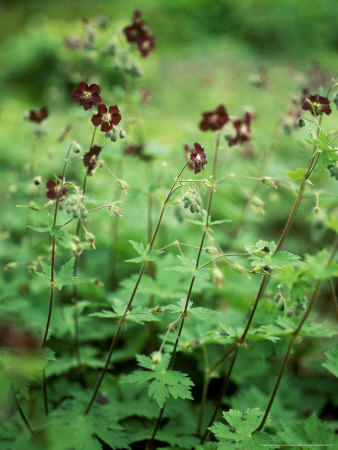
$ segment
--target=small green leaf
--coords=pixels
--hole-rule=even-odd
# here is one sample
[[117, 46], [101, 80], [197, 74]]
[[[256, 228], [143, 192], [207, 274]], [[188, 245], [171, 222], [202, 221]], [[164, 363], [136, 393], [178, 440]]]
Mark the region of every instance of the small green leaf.
[[298, 168], [294, 171], [289, 171], [285, 172], [290, 178], [295, 179], [303, 179], [306, 173], [307, 173], [307, 169], [303, 168]]
[[217, 448], [220, 450], [227, 450], [233, 447], [235, 450], [236, 444], [240, 444], [237, 448], [249, 450], [256, 450], [262, 447], [271, 445], [273, 448], [274, 437], [263, 432], [255, 432], [263, 417], [263, 412], [258, 408], [254, 409], [246, 409], [244, 413], [237, 410], [233, 410], [223, 413], [223, 417], [227, 421], [229, 425], [227, 425], [220, 423], [215, 423], [210, 429], [215, 435], [220, 443], [220, 444]]
[[136, 383], [141, 384], [146, 382], [150, 382], [148, 389], [148, 395], [154, 398], [158, 405], [162, 408], [166, 401], [170, 396], [175, 399], [179, 398], [192, 400], [191, 388], [194, 384], [187, 375], [178, 371], [171, 370], [167, 370], [168, 362], [169, 364], [170, 354], [166, 354], [155, 360], [151, 358], [138, 356], [139, 365], [153, 370], [146, 371], [138, 370], [129, 375], [125, 376], [122, 380], [122, 382], [131, 383]]
[[338, 350], [334, 349], [324, 353], [327, 359], [322, 365], [324, 367], [337, 377], [338, 377]]

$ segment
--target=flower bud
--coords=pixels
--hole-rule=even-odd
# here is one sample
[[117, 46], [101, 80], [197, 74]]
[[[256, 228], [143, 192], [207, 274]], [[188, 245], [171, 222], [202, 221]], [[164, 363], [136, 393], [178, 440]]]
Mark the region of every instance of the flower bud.
[[73, 148], [73, 152], [77, 154], [79, 154], [80, 153], [82, 148], [81, 148], [80, 144], [75, 141], [74, 140], [72, 144]]
[[35, 176], [34, 183], [36, 185], [40, 185], [42, 180], [41, 181], [41, 176], [37, 176], [36, 178]]
[[297, 122], [298, 127], [304, 127], [305, 125], [305, 120], [301, 117], [300, 117]]
[[87, 220], [88, 216], [88, 212], [86, 208], [83, 208], [81, 212], [81, 215], [84, 220]]
[[16, 268], [20, 265], [16, 262], [12, 262], [8, 264], [7, 264], [4, 269], [5, 270], [17, 269]]
[[233, 264], [232, 263], [231, 268], [237, 272], [241, 273], [242, 274], [246, 272], [246, 269], [242, 266], [238, 264]]
[[116, 142], [117, 140], [117, 136], [115, 132], [112, 133], [114, 134], [112, 134], [110, 139], [111, 139], [112, 142]]
[[126, 132], [122, 129], [121, 128], [119, 135], [121, 139], [125, 139], [126, 137]]

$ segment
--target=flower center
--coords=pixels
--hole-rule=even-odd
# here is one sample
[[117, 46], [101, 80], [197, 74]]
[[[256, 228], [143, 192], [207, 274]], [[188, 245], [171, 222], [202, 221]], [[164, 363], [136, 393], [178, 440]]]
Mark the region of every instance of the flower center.
[[85, 91], [82, 96], [82, 100], [87, 101], [85, 102], [91, 101], [92, 95], [90, 92], [91, 91]]
[[111, 120], [111, 116], [108, 112], [106, 113], [102, 116], [103, 120], [103, 121], [108, 122], [112, 121]]

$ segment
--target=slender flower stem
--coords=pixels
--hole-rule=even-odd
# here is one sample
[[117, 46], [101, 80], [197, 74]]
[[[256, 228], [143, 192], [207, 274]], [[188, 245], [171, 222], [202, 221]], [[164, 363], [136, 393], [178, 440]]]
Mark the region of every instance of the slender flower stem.
[[[256, 431], [261, 431], [264, 426], [273, 403], [281, 381], [291, 350], [295, 340], [299, 334], [301, 329], [308, 317], [319, 294], [321, 285], [321, 280], [318, 280], [315, 286], [315, 288], [305, 312], [300, 321], [298, 325], [292, 334], [290, 339], [289, 344], [282, 363], [279, 374], [277, 379], [272, 393], [267, 407], [265, 411], [264, 415], [260, 424]], [[338, 247], [338, 236], [336, 236], [332, 252], [328, 261], [327, 266], [331, 263], [337, 251]]]
[[[123, 324], [125, 323], [126, 317], [129, 311], [137, 291], [140, 283], [147, 264], [146, 260], [142, 263], [139, 274], [122, 318], [119, 321], [118, 326], [111, 344], [107, 357], [105, 365], [101, 373], [94, 389], [93, 393], [87, 406], [85, 410], [84, 414], [88, 414], [90, 411], [97, 394], [105, 375], [107, 371], [121, 331]], [[161, 223], [163, 217], [164, 211], [171, 196], [175, 190], [176, 185], [180, 178], [184, 170], [188, 164], [190, 160], [188, 160], [184, 165], [174, 182], [166, 198], [163, 203], [156, 227], [149, 245], [148, 255], [152, 249], [158, 233]]]
[[331, 297], [335, 312], [337, 323], [338, 321], [338, 308], [337, 299], [335, 291], [335, 288], [333, 283], [331, 279], [328, 279], [328, 281], [330, 292]]
[[13, 385], [11, 385], [11, 389], [14, 400], [19, 413], [26, 427], [33, 436], [35, 433], [28, 420], [20, 404], [16, 394], [15, 389]]
[[[260, 300], [263, 294], [269, 278], [269, 274], [265, 274], [261, 282], [253, 307], [251, 311], [245, 328], [241, 336], [236, 343], [235, 351], [232, 358], [228, 372], [226, 376], [217, 401], [215, 409], [208, 426], [202, 438], [201, 442], [204, 442], [209, 432], [208, 430], [212, 425], [217, 414], [218, 410], [221, 405], [223, 396], [225, 395], [233, 368], [237, 359], [239, 348], [244, 342], [250, 327]], [[300, 203], [302, 199], [306, 183], [313, 169], [317, 155], [314, 150], [309, 161], [306, 173], [303, 178], [294, 204], [284, 229], [277, 245], [275, 252], [276, 253], [280, 251], [289, 232], [293, 222]], [[318, 127], [317, 134], [319, 129]]]
[[[206, 220], [198, 251], [198, 253], [195, 265], [195, 269], [198, 270], [201, 255], [205, 239], [209, 225], [211, 208], [216, 184], [216, 177], [217, 159], [220, 141], [220, 134], [217, 134], [215, 149], [212, 173], [213, 182], [213, 186], [211, 186], [210, 191], [207, 209]], [[178, 346], [184, 325], [185, 319], [187, 317], [187, 313], [190, 299], [196, 277], [192, 276], [183, 312], [181, 314], [181, 320], [178, 332], [167, 368], [167, 370], [171, 370], [173, 366]], [[158, 430], [160, 426], [166, 403], [160, 411], [156, 424], [149, 442], [147, 448], [151, 449]]]
[[[50, 296], [48, 312], [44, 335], [42, 344], [42, 348], [45, 348], [48, 336], [48, 334], [52, 313], [54, 293], [54, 276], [55, 256], [56, 240], [55, 235], [53, 232], [52, 239], [51, 263], [50, 286]], [[56, 223], [59, 204], [64, 184], [64, 179], [66, 170], [69, 160], [69, 156], [73, 143], [69, 147], [65, 161], [62, 173], [62, 178], [60, 182], [60, 185], [56, 200], [54, 211], [53, 224], [53, 228], [55, 227]], [[42, 377], [43, 391], [45, 412], [48, 416], [48, 405], [47, 386], [46, 382], [45, 371], [43, 371]]]
[[[81, 356], [79, 338], [79, 325], [77, 308], [78, 304], [78, 291], [77, 286], [75, 283], [73, 286], [73, 308], [74, 330], [74, 347], [75, 355], [77, 362], [77, 367], [81, 375], [83, 371]], [[76, 251], [73, 270], [73, 277], [77, 277], [78, 261], [79, 256]], [[82, 195], [84, 196], [86, 192], [86, 188], [88, 175], [88, 172], [86, 172], [83, 182], [82, 191]], [[94, 141], [96, 133], [96, 126], [94, 128], [89, 148], [89, 150], [92, 148]], [[80, 232], [81, 222], [81, 218], [79, 218], [77, 224], [76, 231], [75, 235], [78, 237]]]

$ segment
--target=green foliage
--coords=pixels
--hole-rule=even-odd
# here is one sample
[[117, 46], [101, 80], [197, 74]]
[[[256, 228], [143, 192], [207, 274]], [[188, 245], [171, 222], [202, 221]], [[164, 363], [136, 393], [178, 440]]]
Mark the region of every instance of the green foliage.
[[164, 252], [159, 250], [154, 250], [154, 249], [149, 252], [149, 243], [145, 248], [142, 243], [138, 243], [134, 241], [131, 240], [129, 241], [133, 247], [140, 256], [129, 260], [125, 261], [128, 262], [138, 263], [146, 261], [155, 261], [159, 258], [158, 257]]
[[131, 374], [126, 376], [122, 380], [123, 382], [144, 384], [143, 383], [150, 381], [148, 388], [148, 395], [154, 398], [160, 407], [162, 408], [166, 401], [170, 396], [175, 399], [179, 398], [192, 400], [191, 388], [194, 384], [187, 375], [177, 371], [171, 370], [167, 370], [168, 362], [169, 364], [170, 355], [166, 354], [162, 355], [158, 354], [154, 354], [153, 358], [145, 357], [147, 356], [137, 355], [138, 364], [142, 367], [149, 369], [148, 371], [138, 370]]
[[267, 268], [272, 269], [282, 269], [286, 267], [294, 266], [299, 264], [300, 257], [291, 253], [284, 251], [275, 252], [276, 246], [274, 242], [269, 242], [260, 240], [254, 245], [246, 246], [247, 251], [253, 253], [251, 262], [251, 266], [256, 270]]
[[324, 367], [337, 377], [338, 377], [338, 350], [332, 350], [324, 353], [327, 359], [322, 365]]
[[273, 437], [263, 432], [255, 432], [263, 417], [262, 411], [258, 408], [247, 409], [243, 412], [236, 410], [232, 410], [223, 413], [223, 417], [227, 421], [228, 425], [220, 423], [215, 423], [210, 429], [216, 437], [219, 442], [218, 448], [224, 450], [241, 448], [249, 450], [255, 450], [262, 446], [269, 445], [273, 445], [275, 441]]
[[323, 445], [335, 448], [337, 441], [336, 436], [328, 430], [327, 424], [320, 421], [315, 413], [303, 423], [282, 423], [282, 431], [278, 431], [278, 436], [288, 445], [296, 445], [305, 450], [314, 445]]
[[[85, 282], [79, 279], [73, 275], [75, 261], [75, 257], [72, 257], [69, 261], [64, 264], [56, 275], [54, 275], [54, 279], [53, 283], [60, 291], [64, 286], [77, 284]], [[44, 272], [36, 272], [36, 274], [44, 278], [50, 279], [51, 267], [42, 261], [40, 261], [41, 266]]]

